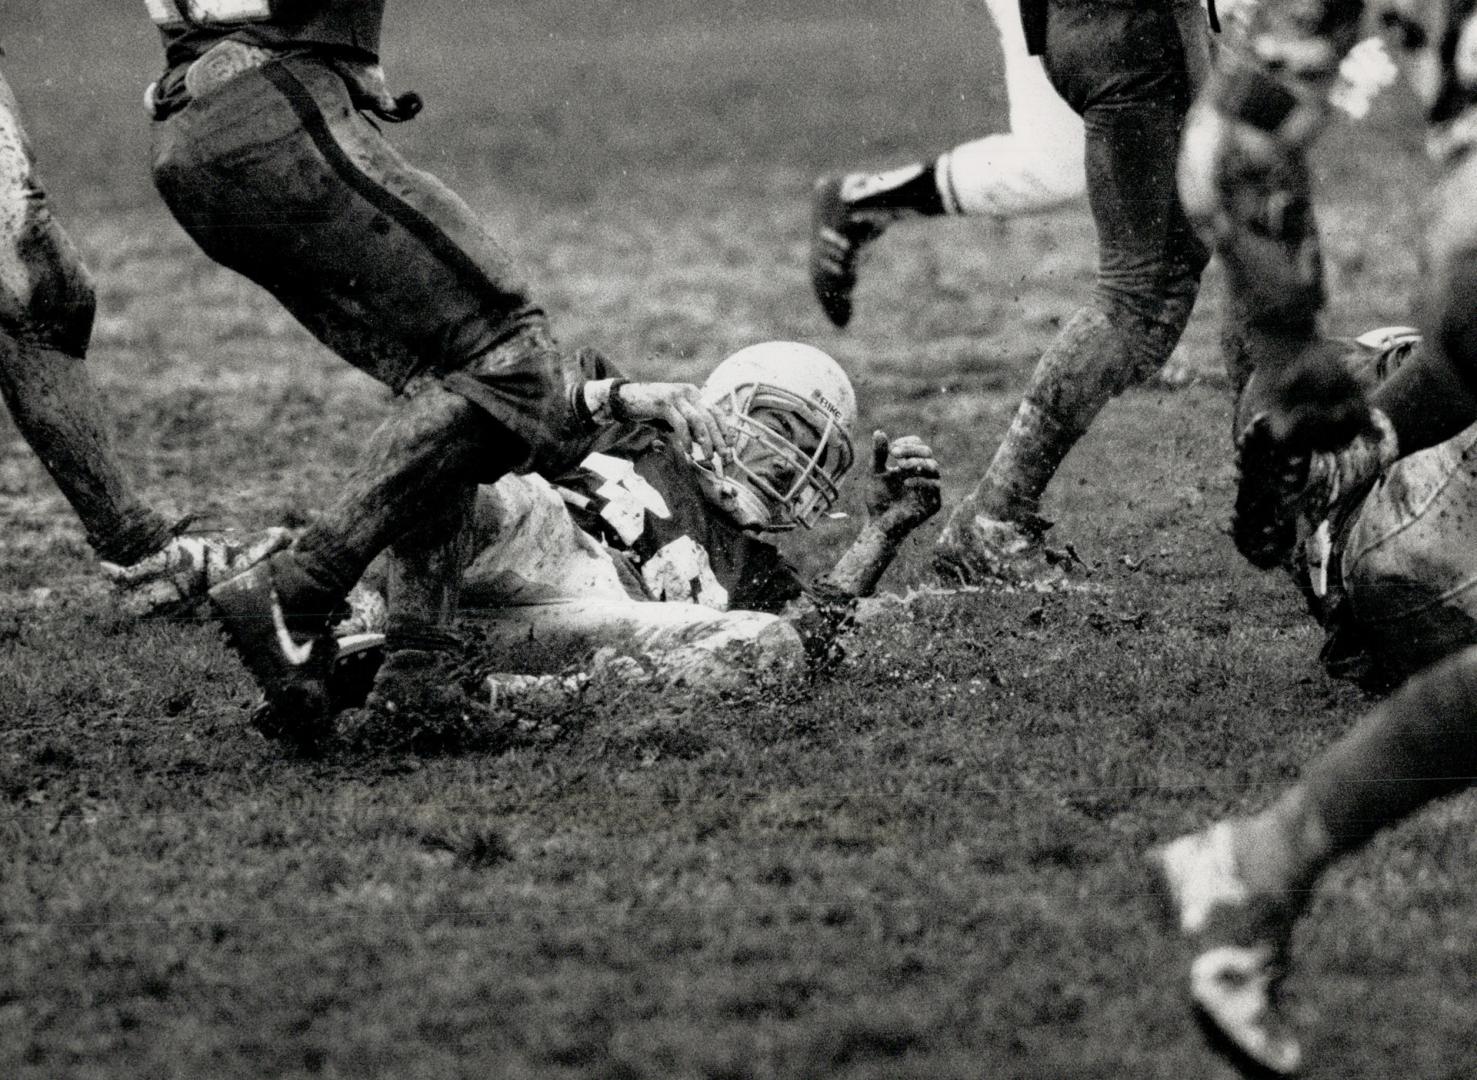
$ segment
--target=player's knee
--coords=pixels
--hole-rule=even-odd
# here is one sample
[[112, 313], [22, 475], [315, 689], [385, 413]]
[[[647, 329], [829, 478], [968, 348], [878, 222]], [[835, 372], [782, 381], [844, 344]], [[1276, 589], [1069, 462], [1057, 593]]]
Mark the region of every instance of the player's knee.
[[[1100, 292], [1094, 298], [1094, 306], [1112, 326], [1118, 343], [1117, 376], [1106, 389], [1114, 396], [1153, 377], [1168, 362], [1186, 327], [1194, 298], [1193, 293], [1187, 295], [1160, 296], [1152, 307], [1141, 302], [1141, 296], [1125, 303], [1123, 296]], [[1146, 314], [1146, 307], [1153, 313]]]
[[1093, 292], [1093, 304], [1127, 334], [1134, 348], [1136, 363], [1152, 366], [1156, 372], [1172, 351], [1188, 322], [1198, 294], [1200, 277], [1205, 265], [1204, 248], [1183, 251], [1170, 262], [1121, 266], [1105, 265], [1099, 269]]
[[56, 251], [54, 256], [43, 260], [28, 258], [15, 279], [26, 283], [22, 290], [6, 290], [0, 301], [0, 329], [16, 340], [77, 357], [85, 355], [90, 341], [96, 309], [95, 292], [91, 277], [84, 266], [66, 251]]

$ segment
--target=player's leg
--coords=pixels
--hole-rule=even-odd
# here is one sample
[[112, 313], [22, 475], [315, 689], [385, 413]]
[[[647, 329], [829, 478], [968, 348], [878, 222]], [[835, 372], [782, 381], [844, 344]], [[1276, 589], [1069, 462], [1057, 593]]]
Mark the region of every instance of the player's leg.
[[1180, 931], [1191, 943], [1190, 993], [1194, 1002], [1239, 1051], [1274, 1072], [1292, 1073], [1301, 1065], [1301, 1049], [1277, 1009], [1276, 990], [1284, 972], [1291, 925], [1307, 903], [1313, 885], [1335, 859], [1434, 800], [1469, 785], [1477, 774], [1477, 648], [1470, 648], [1421, 673], [1310, 764], [1303, 777], [1267, 809], [1253, 817], [1222, 822], [1169, 843], [1152, 855]]
[[332, 669], [334, 646], [329, 627], [348, 593], [376, 555], [460, 501], [469, 485], [497, 464], [511, 436], [464, 397], [430, 386], [377, 429], [337, 499], [292, 547], [245, 574], [212, 590], [211, 597], [236, 647], [266, 693], [268, 706], [254, 720], [266, 735], [310, 743], [320, 737], [329, 718], [328, 678]]
[[1052, 87], [1039, 58], [1028, 54], [1017, 0], [986, 0], [1000, 41], [1009, 119], [1009, 130], [964, 143], [944, 153], [933, 164], [947, 212], [1012, 217], [1046, 211], [1083, 196], [1085, 188], [1083, 121]]
[[961, 144], [932, 159], [880, 172], [855, 172], [818, 179], [813, 192], [810, 267], [813, 286], [823, 310], [836, 325], [845, 327], [852, 314], [852, 295], [863, 250], [891, 224], [903, 218], [981, 213], [1009, 218], [1049, 210], [1081, 196], [1084, 190], [1082, 123], [1051, 86], [1037, 57], [1028, 56], [1016, 0], [988, 0], [1001, 46], [1009, 120], [1009, 130]]
[[334, 503], [294, 546], [260, 570], [212, 593], [235, 643], [282, 716], [302, 715], [305, 738], [326, 719], [325, 682], [333, 654], [327, 619], [376, 554], [458, 499], [469, 484], [487, 482], [516, 467], [554, 462], [579, 448], [559, 438], [577, 429], [565, 391], [565, 359], [554, 350], [541, 314], [472, 210], [431, 176], [409, 166], [355, 108], [341, 76], [329, 65], [298, 57], [239, 74], [157, 125], [155, 181], [176, 216], [207, 253], [270, 289], [313, 333], [345, 358], [398, 390], [417, 374], [437, 378], [460, 392], [430, 386], [380, 428]]
[[573, 666], [587, 670], [594, 656], [631, 658], [639, 665], [623, 669], [639, 679], [711, 693], [741, 690], [804, 670], [806, 659], [800, 636], [792, 625], [777, 615], [751, 611], [720, 611], [691, 603], [570, 598], [535, 604], [479, 608], [476, 618], [481, 657], [492, 672], [537, 675], [567, 672]]
[[[1300, 1062], [1300, 1049], [1276, 1009], [1275, 989], [1282, 972], [1291, 923], [1306, 903], [1310, 888], [1333, 860], [1438, 797], [1467, 786], [1477, 774], [1477, 647], [1469, 647], [1419, 673], [1306, 768], [1303, 778], [1265, 811], [1251, 818], [1222, 823], [1169, 844], [1154, 857], [1174, 904], [1180, 928], [1197, 952], [1191, 968], [1191, 998], [1240, 1051], [1276, 1071], [1292, 1072]], [[1454, 414], [1433, 404], [1423, 425], [1419, 407], [1422, 371], [1467, 373], [1477, 361], [1477, 319], [1471, 299], [1477, 284], [1477, 228], [1463, 199], [1477, 175], [1469, 161], [1458, 159], [1438, 190], [1427, 234], [1429, 246], [1422, 309], [1437, 330], [1374, 397], [1405, 409], [1398, 433], [1419, 448], [1437, 432], [1448, 438]], [[1443, 480], [1418, 471], [1405, 478], [1430, 482], [1426, 495], [1442, 492]], [[1410, 490], [1407, 496], [1419, 502], [1423, 492]]]
[[1109, 399], [1158, 372], [1176, 345], [1192, 309], [1207, 254], [1184, 217], [1175, 192], [1174, 159], [1191, 86], [1171, 15], [1162, 10], [1066, 5], [1051, 10], [1046, 61], [1067, 99], [1085, 112], [1088, 196], [1098, 234], [1099, 268], [1091, 300], [1071, 318], [1041, 358], [1010, 427], [975, 490], [955, 508], [938, 541], [936, 564], [942, 577], [968, 582], [1017, 577], [1035, 558], [1045, 526], [1039, 515], [1039, 501], [1061, 462]]
[[85, 362], [95, 312], [92, 281], [66, 233], [55, 220], [39, 180], [14, 97], [0, 73], [0, 392], [16, 425], [79, 518], [89, 543], [115, 586], [120, 608], [134, 616], [181, 613], [213, 584], [240, 571], [288, 542], [282, 529], [239, 537], [218, 533], [178, 534], [184, 523], [170, 520], [142, 501], [124, 475], [107, 432], [100, 405], [101, 396]]
[[0, 332], [0, 390], [16, 424], [81, 520], [89, 542], [102, 560], [129, 564], [161, 548], [171, 535], [170, 523], [139, 500], [122, 474], [102, 420], [98, 392], [84, 365], [95, 313], [92, 281], [66, 234], [55, 221], [34, 170], [33, 159], [12, 92], [0, 74]]
[[471, 558], [470, 543], [476, 488], [469, 486], [421, 527], [393, 542], [388, 549], [386, 586], [388, 617], [384, 643], [384, 660], [377, 672], [365, 707], [393, 717], [399, 724], [427, 723], [448, 715], [467, 716], [478, 707], [464, 692], [456, 675], [462, 658], [461, 642], [455, 631], [462, 575]]

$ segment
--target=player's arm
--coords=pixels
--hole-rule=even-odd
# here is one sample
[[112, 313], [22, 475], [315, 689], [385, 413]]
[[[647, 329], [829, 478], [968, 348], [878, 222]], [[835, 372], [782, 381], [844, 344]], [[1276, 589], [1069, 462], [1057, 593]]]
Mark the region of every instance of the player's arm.
[[920, 525], [934, 515], [941, 506], [939, 467], [931, 449], [916, 436], [909, 435], [892, 440], [880, 429], [873, 434], [872, 472], [868, 480], [867, 519], [857, 537], [832, 569], [815, 583], [829, 593], [858, 598], [870, 596], [904, 540]]
[[702, 398], [698, 387], [689, 383], [663, 382], [634, 382], [621, 378], [601, 378], [588, 381], [574, 391], [575, 412], [593, 426], [632, 425], [655, 426], [669, 433], [674, 445], [683, 452], [689, 452], [695, 442], [709, 455], [729, 456], [733, 443], [733, 432], [726, 414]]
[[872, 468], [867, 497], [867, 519], [857, 537], [831, 570], [814, 581], [799, 599], [792, 601], [783, 612], [799, 632], [812, 665], [823, 666], [839, 657], [836, 641], [851, 625], [857, 601], [872, 594], [905, 538], [941, 508], [939, 468], [931, 449], [914, 435], [891, 440], [881, 430], [873, 432]]

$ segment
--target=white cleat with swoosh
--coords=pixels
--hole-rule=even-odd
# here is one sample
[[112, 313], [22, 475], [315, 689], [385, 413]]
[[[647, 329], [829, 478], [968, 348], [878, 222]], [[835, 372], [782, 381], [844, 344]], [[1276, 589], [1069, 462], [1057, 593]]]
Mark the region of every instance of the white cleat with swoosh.
[[1293, 911], [1277, 898], [1252, 894], [1237, 871], [1233, 847], [1234, 825], [1223, 821], [1203, 831], [1183, 836], [1149, 853], [1149, 861], [1174, 929], [1190, 944], [1193, 954], [1189, 969], [1188, 994], [1215, 1046], [1250, 1074], [1292, 1076], [1302, 1068], [1302, 1048], [1278, 1007], [1278, 991], [1284, 972]]

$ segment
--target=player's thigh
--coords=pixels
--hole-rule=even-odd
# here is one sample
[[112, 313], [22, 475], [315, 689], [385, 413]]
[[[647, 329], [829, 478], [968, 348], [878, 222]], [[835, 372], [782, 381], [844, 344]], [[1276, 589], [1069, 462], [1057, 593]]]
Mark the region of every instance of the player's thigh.
[[94, 304], [92, 281], [66, 234], [55, 221], [36, 173], [33, 156], [14, 95], [0, 72], [0, 329], [12, 337], [78, 356], [85, 352], [91, 332]]
[[479, 646], [490, 664], [517, 671], [554, 672], [586, 662], [601, 649], [642, 660], [658, 677], [728, 690], [755, 676], [780, 674], [804, 664], [804, 651], [794, 627], [777, 616], [753, 611], [719, 611], [692, 603], [570, 599], [562, 601], [484, 610], [477, 613]]
[[1110, 308], [1120, 304], [1142, 318], [1159, 320], [1158, 304], [1167, 295], [1191, 294], [1208, 256], [1186, 221], [1176, 193], [1175, 170], [1180, 132], [1190, 99], [1190, 82], [1173, 15], [1167, 8], [1111, 4], [1053, 4], [1045, 63], [1054, 86], [1085, 120], [1087, 194], [1099, 240], [1099, 289]]
[[354, 364], [395, 387], [418, 370], [453, 371], [492, 346], [529, 303], [526, 288], [474, 212], [436, 178], [410, 165], [353, 105], [343, 79], [329, 66], [307, 60], [288, 60], [248, 72], [201, 97], [157, 127], [154, 160], [155, 183], [180, 222], [210, 256], [266, 287], [318, 337]]

